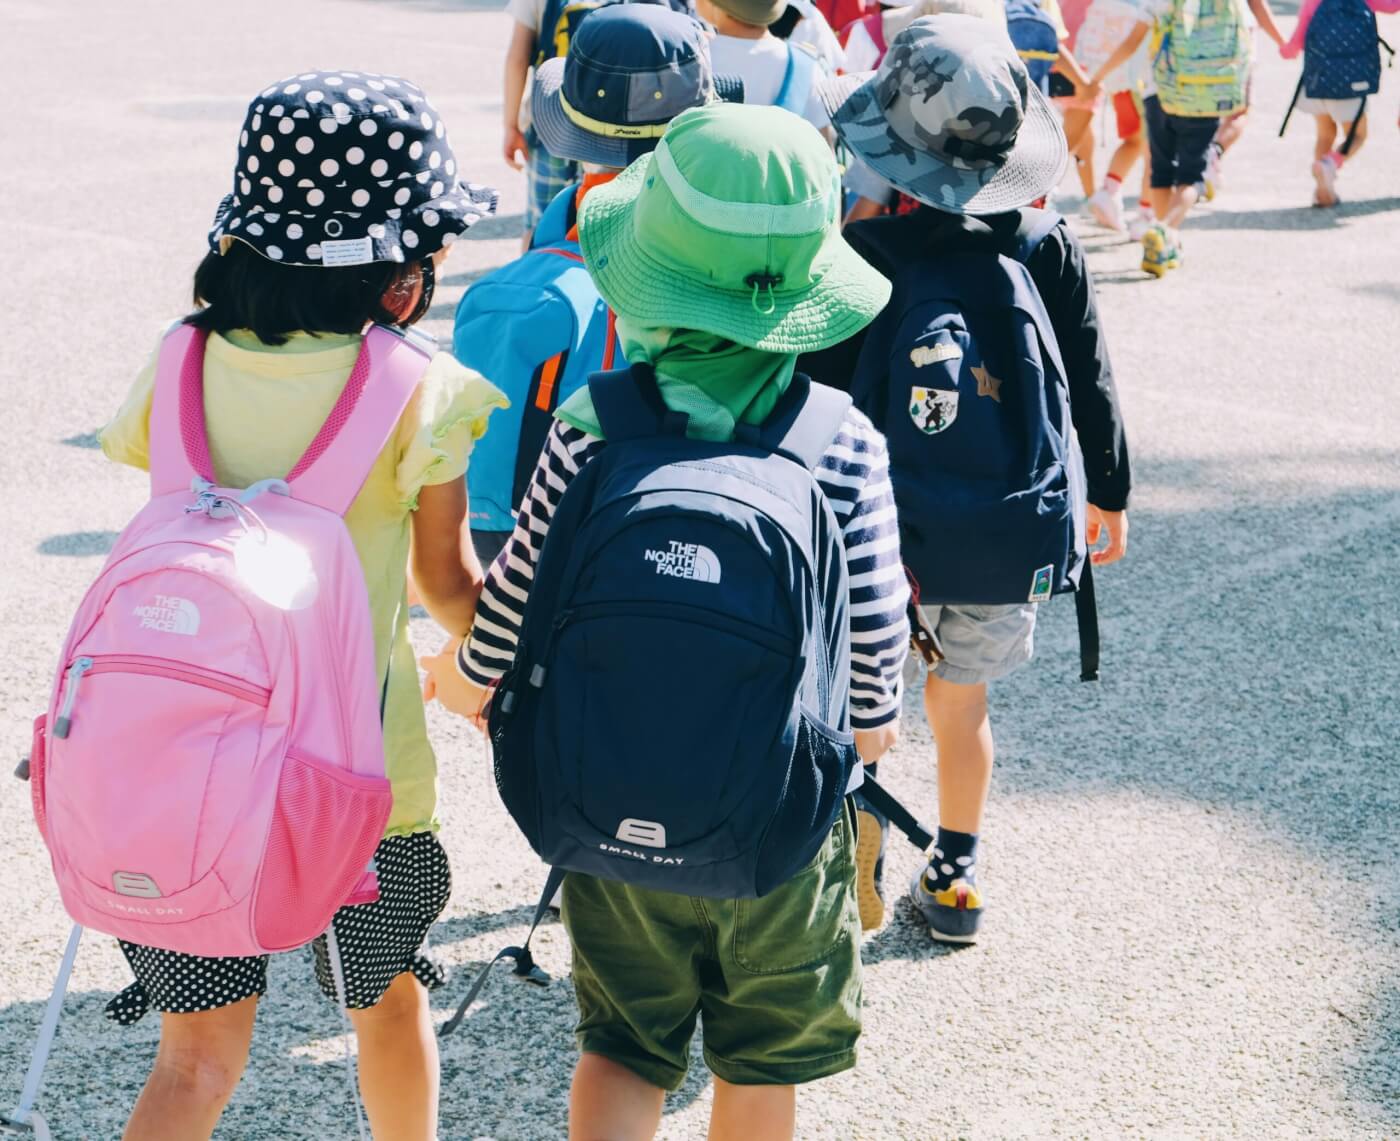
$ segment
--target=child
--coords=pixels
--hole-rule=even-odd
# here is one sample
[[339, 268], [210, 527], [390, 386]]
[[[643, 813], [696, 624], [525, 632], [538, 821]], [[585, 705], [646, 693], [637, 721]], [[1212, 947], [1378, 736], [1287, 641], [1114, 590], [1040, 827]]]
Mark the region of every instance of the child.
[[[301, 74], [272, 85], [250, 103], [230, 194], [222, 203], [193, 283], [197, 309], [184, 321], [208, 333], [203, 379], [210, 452], [219, 484], [236, 487], [287, 474], [314, 438], [342, 391], [370, 321], [409, 327], [427, 311], [437, 267], [458, 235], [495, 208], [496, 192], [462, 181], [438, 113], [417, 85], [388, 76], [336, 71]], [[496, 389], [445, 354], [437, 354], [345, 519], [365, 571], [384, 691], [383, 730], [394, 808], [377, 855], [380, 902], [343, 909], [334, 920], [351, 1018], [359, 1040], [361, 1090], [375, 1136], [430, 1141], [437, 1136], [437, 1054], [426, 989], [442, 984], [441, 970], [419, 950], [448, 898], [451, 873], [435, 834], [435, 764], [417, 691], [404, 594], [409, 551], [421, 599], [446, 630], [463, 634], [473, 621], [481, 567], [458, 540], [467, 507], [462, 476], [473, 441], [484, 432], [488, 413], [506, 402]], [[265, 990], [267, 958], [204, 958], [122, 943], [138, 982], [109, 1005], [109, 1017], [130, 1024], [152, 1007], [163, 1013], [160, 1050], [127, 1129], [126, 1138], [209, 1138], [245, 1066], [258, 1000]], [[146, 468], [155, 359], [138, 376], [121, 410], [100, 436], [109, 459]], [[323, 939], [316, 944], [316, 975], [328, 998], [336, 995]]]
[[[1028, 253], [1020, 248], [1027, 215], [1019, 208], [1040, 199], [1057, 183], [1065, 161], [1063, 138], [1050, 109], [1008, 42], [986, 22], [957, 14], [919, 19], [896, 38], [881, 70], [873, 76], [847, 76], [822, 88], [839, 139], [878, 173], [923, 205], [913, 214], [857, 222], [845, 231], [853, 246], [894, 281], [896, 301], [869, 331], [800, 365], [816, 379], [842, 388], [865, 379], [889, 392], [890, 409], [906, 390], [895, 390], [894, 368], [916, 385], [931, 385], [946, 361], [959, 370], [967, 352], [959, 340], [944, 343], [947, 329], [923, 334], [912, 350], [897, 339], [904, 318], [923, 302], [919, 284], [950, 255], [979, 252], [1021, 257], [1046, 308], [1065, 368], [1074, 425], [1087, 461], [1090, 544], [1105, 534], [1108, 545], [1092, 557], [1097, 566], [1122, 558], [1127, 541], [1128, 452], [1094, 291], [1078, 239], [1061, 218]], [[1036, 603], [923, 606], [944, 655], [930, 671], [924, 697], [938, 753], [939, 827], [932, 863], [918, 869], [910, 894], [934, 938], [951, 943], [976, 939], [984, 905], [977, 875], [978, 844], [994, 759], [987, 702], [987, 685], [1024, 665], [1032, 655]], [[966, 393], [937, 404], [942, 416], [931, 428], [925, 415], [933, 389], [919, 387], [899, 405], [923, 432], [939, 432], [955, 424], [1000, 425], [1007, 395], [984, 359], [969, 408]], [[895, 468], [896, 496], [908, 504], [903, 487], [921, 484], [933, 457], [922, 452], [923, 469]], [[878, 897], [878, 852], [859, 867], [861, 898]], [[902, 506], [900, 523], [907, 542], [921, 530], [933, 545], [940, 537]], [[966, 434], [948, 446], [979, 455], [982, 445]], [[909, 441], [907, 425], [885, 423], [887, 435]], [[941, 487], [935, 479], [924, 490], [937, 498]], [[928, 76], [953, 76], [934, 89]], [[918, 464], [918, 457], [907, 452], [899, 463]], [[946, 551], [948, 564], [958, 561], [957, 550]]]
[[696, 0], [696, 13], [716, 30], [711, 43], [711, 55], [716, 73], [735, 76], [743, 81], [746, 103], [761, 105], [777, 105], [802, 116], [822, 131], [828, 129], [825, 115], [815, 93], [815, 81], [824, 73], [820, 59], [807, 45], [777, 38], [767, 27], [778, 20], [787, 8], [787, 0]]
[[[1183, 264], [1183, 250], [1178, 230], [1200, 195], [1221, 120], [1247, 107], [1251, 49], [1249, 27], [1236, 0], [1149, 0], [1132, 31], [1091, 77], [1091, 84], [1101, 85], [1105, 77], [1132, 58], [1151, 31], [1154, 35], [1153, 91], [1144, 100], [1150, 158], [1151, 195], [1155, 222], [1143, 235], [1143, 271], [1158, 278]], [[1277, 44], [1283, 41], [1266, 0], [1248, 0], [1248, 9]]]
[[[527, 461], [537, 455], [554, 408], [594, 371], [610, 367], [616, 340], [607, 314], [577, 258], [577, 213], [589, 192], [611, 180], [624, 166], [653, 150], [667, 122], [681, 111], [721, 98], [742, 99], [742, 85], [737, 79], [712, 75], [708, 36], [697, 20], [659, 4], [622, 4], [603, 7], [579, 22], [568, 56], [547, 61], [538, 68], [531, 107], [535, 129], [550, 153], [582, 166], [583, 180], [565, 189], [538, 222], [528, 253], [477, 282], [464, 296], [457, 313], [453, 350], [463, 363], [478, 370], [508, 393], [513, 403], [478, 450], [470, 478], [473, 546], [485, 566], [495, 561], [511, 534], [517, 502], [517, 459], [523, 446]], [[572, 339], [543, 321], [566, 307], [576, 316]]]
[[[1310, 95], [1301, 80], [1296, 104], [1297, 109], [1315, 116], [1316, 138], [1312, 171], [1315, 183], [1313, 205], [1330, 209], [1341, 202], [1336, 189], [1336, 180], [1345, 162], [1356, 157], [1367, 138], [1366, 97], [1329, 98]], [[1284, 59], [1293, 59], [1304, 51], [1309, 28], [1323, 0], [1307, 0], [1300, 11], [1293, 36], [1279, 47]], [[1364, 0], [1372, 13], [1400, 13], [1400, 0]], [[1343, 77], [1360, 81], [1363, 77], [1359, 75]], [[1339, 135], [1343, 142], [1338, 146]]]
[[556, 56], [554, 29], [543, 26], [556, 7], [547, 0], [510, 0], [506, 10], [514, 21], [504, 64], [503, 120], [503, 157], [513, 169], [526, 171], [527, 187], [522, 248], [529, 249], [532, 231], [546, 208], [560, 192], [577, 178], [576, 164], [552, 155], [541, 142], [531, 123], [524, 97], [532, 69]]
[[[1121, 231], [1129, 228], [1123, 201], [1123, 183], [1134, 166], [1146, 157], [1146, 142], [1141, 90], [1147, 78], [1147, 51], [1145, 43], [1128, 62], [1105, 77], [1104, 84], [1113, 110], [1119, 144], [1110, 160], [1104, 183], [1089, 199], [1088, 206], [1095, 219], [1106, 228]], [[1141, 10], [1135, 0], [1093, 0], [1076, 36], [1075, 47], [1081, 65], [1092, 74], [1109, 58], [1139, 21]], [[1150, 214], [1149, 184], [1145, 166], [1139, 204]]]
[[[653, 366], [663, 402], [688, 418], [688, 435], [721, 442], [765, 420], [793, 379], [798, 350], [824, 347], [871, 320], [887, 300], [887, 285], [840, 240], [837, 171], [830, 150], [818, 133], [781, 109], [715, 106], [687, 112], [673, 122], [656, 154], [590, 195], [579, 222], [583, 250], [600, 292], [614, 310], [627, 360]], [[563, 917], [572, 942], [581, 1054], [571, 1096], [571, 1137], [646, 1138], [659, 1126], [665, 1092], [681, 1086], [700, 1010], [707, 1061], [716, 1078], [710, 1138], [791, 1138], [794, 1130], [795, 1086], [853, 1067], [859, 1027], [860, 963], [849, 822], [843, 816], [808, 869], [756, 900], [694, 898], [572, 873], [565, 879]], [[814, 473], [838, 523], [847, 556], [852, 640], [850, 715], [861, 757], [872, 762], [896, 740], [906, 628], [906, 601], [884, 442], [865, 417], [851, 410]], [[471, 640], [456, 658], [452, 646], [426, 663], [438, 696], [454, 711], [477, 717], [488, 686], [513, 664], [526, 599], [557, 507], [572, 481], [607, 447], [587, 388], [558, 412], [505, 560], [492, 566]], [[730, 583], [727, 567], [704, 581]], [[656, 645], [658, 660], [673, 649]]]

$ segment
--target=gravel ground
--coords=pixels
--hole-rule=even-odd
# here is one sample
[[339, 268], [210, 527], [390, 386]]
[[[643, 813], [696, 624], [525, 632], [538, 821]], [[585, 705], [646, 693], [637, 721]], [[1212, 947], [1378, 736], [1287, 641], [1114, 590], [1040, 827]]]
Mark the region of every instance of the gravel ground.
[[[1400, 873], [1395, 856], [1400, 626], [1393, 597], [1400, 570], [1400, 406], [1388, 371], [1400, 302], [1395, 79], [1374, 105], [1373, 141], [1341, 185], [1348, 204], [1328, 214], [1308, 209], [1310, 123], [1273, 138], [1295, 74], [1272, 58], [1261, 69], [1257, 120], [1228, 164], [1228, 192], [1191, 222], [1187, 268], [1161, 284], [1142, 280], [1133, 248], [1086, 228], [1124, 395], [1138, 475], [1130, 561], [1101, 578], [1106, 676], [1093, 688], [1076, 682], [1071, 606], [1047, 612], [1036, 665], [996, 690], [1000, 759], [986, 833], [985, 879], [991, 906], [983, 945], [954, 954], [931, 945], [903, 905], [867, 946], [867, 1029], [860, 1068], [803, 1094], [801, 1138], [1375, 1138], [1400, 1136]], [[11, 331], [0, 367], [16, 444], [0, 452], [3, 551], [0, 756], [21, 756], [68, 616], [114, 535], [143, 499], [143, 479], [105, 464], [94, 441], [165, 320], [181, 311], [209, 217], [225, 188], [243, 101], [272, 78], [314, 66], [364, 67], [414, 76], [434, 94], [470, 176], [503, 187], [503, 213], [457, 250], [428, 327], [443, 334], [462, 288], [514, 251], [523, 187], [497, 157], [499, 69], [508, 20], [490, 4], [439, 0], [247, 0], [237, 5], [0, 1], [7, 121], [0, 138], [0, 220]], [[567, 980], [543, 991], [499, 981], [443, 1054], [443, 1138], [562, 1138], [573, 1005]], [[522, 935], [541, 872], [497, 804], [479, 742], [434, 712], [456, 893], [435, 942], [462, 969], [434, 1006], [445, 1018], [474, 966]], [[352, 1134], [336, 1012], [314, 993], [303, 953], [278, 959], [247, 1076], [218, 1135], [225, 1138], [338, 1138]], [[90, 937], [80, 960], [43, 1102], [60, 1138], [115, 1138], [152, 1056], [155, 1020], [123, 1032], [101, 1020], [101, 1007], [127, 976], [111, 941]], [[19, 783], [0, 794], [0, 872], [11, 915], [0, 941], [0, 1099], [15, 1094], [66, 927]], [[933, 752], [926, 729], [912, 712], [886, 774], [893, 787], [932, 813]], [[667, 1106], [664, 1138], [700, 1138], [710, 1093], [700, 1071]], [[567, 943], [555, 925], [539, 936], [540, 960], [566, 977]], [[916, 854], [895, 849], [890, 883], [902, 884]]]

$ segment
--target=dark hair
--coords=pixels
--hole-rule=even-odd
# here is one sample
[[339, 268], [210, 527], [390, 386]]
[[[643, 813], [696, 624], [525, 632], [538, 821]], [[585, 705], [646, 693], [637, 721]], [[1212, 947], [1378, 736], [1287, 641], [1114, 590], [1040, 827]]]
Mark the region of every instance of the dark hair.
[[[208, 253], [197, 267], [192, 288], [197, 309], [185, 319], [186, 323], [212, 333], [248, 328], [266, 345], [283, 345], [292, 332], [359, 334], [369, 322], [407, 326], [421, 320], [431, 304], [435, 278], [431, 258], [405, 263], [390, 262], [330, 268], [281, 264], [264, 257], [241, 241], [233, 241], [225, 254]], [[404, 306], [419, 285], [422, 293], [412, 312], [403, 316]]]

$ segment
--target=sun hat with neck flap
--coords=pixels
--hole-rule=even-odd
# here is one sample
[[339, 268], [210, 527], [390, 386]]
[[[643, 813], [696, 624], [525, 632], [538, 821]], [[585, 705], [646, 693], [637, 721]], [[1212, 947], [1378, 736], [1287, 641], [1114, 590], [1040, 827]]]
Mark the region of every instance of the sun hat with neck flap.
[[717, 104], [678, 115], [652, 154], [637, 161], [609, 184], [595, 188], [580, 208], [580, 245], [592, 278], [605, 301], [622, 317], [647, 325], [706, 332], [747, 347], [778, 353], [803, 353], [836, 345], [871, 322], [889, 300], [890, 283], [855, 253], [840, 235], [841, 180], [831, 149], [817, 130], [797, 116], [775, 107]]

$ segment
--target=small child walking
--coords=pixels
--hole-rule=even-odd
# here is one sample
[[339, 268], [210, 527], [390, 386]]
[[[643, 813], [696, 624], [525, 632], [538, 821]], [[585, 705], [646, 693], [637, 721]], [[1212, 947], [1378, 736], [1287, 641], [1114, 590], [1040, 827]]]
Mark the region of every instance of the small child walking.
[[[440, 116], [420, 88], [404, 79], [350, 71], [315, 71], [267, 86], [248, 106], [230, 192], [221, 204], [194, 280], [195, 311], [183, 321], [207, 334], [203, 368], [203, 399], [211, 459], [218, 485], [239, 488], [289, 474], [338, 402], [371, 322], [406, 329], [427, 313], [438, 268], [456, 238], [495, 208], [496, 193], [462, 180]], [[345, 518], [366, 577], [382, 694], [382, 724], [394, 806], [376, 857], [379, 902], [343, 908], [334, 919], [346, 1003], [359, 1042], [361, 1091], [375, 1137], [427, 1141], [437, 1137], [438, 1059], [426, 990], [442, 985], [442, 971], [422, 948], [451, 891], [447, 857], [437, 838], [435, 760], [428, 739], [408, 632], [406, 573], [410, 555], [421, 600], [447, 631], [461, 635], [471, 626], [482, 581], [480, 566], [459, 539], [467, 512], [463, 476], [473, 442], [504, 399], [493, 386], [441, 352], [427, 361], [418, 387]], [[129, 1025], [153, 1008], [163, 1015], [157, 1060], [124, 1133], [127, 1140], [210, 1137], [246, 1065], [258, 1001], [266, 990], [267, 956], [206, 958], [122, 942], [137, 982], [109, 1004], [109, 1018]], [[121, 410], [100, 435], [105, 454], [116, 462], [148, 468], [155, 356], [138, 375]], [[327, 998], [338, 999], [324, 936], [315, 943], [315, 975]]]
[[[763, 426], [793, 385], [798, 351], [828, 346], [870, 321], [888, 300], [888, 286], [840, 239], [840, 182], [831, 149], [814, 129], [780, 108], [719, 105], [688, 111], [674, 120], [655, 152], [589, 195], [580, 214], [580, 243], [599, 291], [615, 312], [625, 357], [654, 376], [659, 398], [692, 438], [727, 443]], [[861, 968], [851, 818], [843, 811], [808, 867], [758, 898], [730, 899], [683, 895], [572, 872], [563, 881], [563, 919], [572, 944], [580, 1051], [571, 1097], [570, 1137], [629, 1141], [655, 1135], [666, 1092], [682, 1085], [701, 1012], [706, 1062], [716, 1079], [709, 1137], [715, 1141], [780, 1141], [794, 1136], [796, 1087], [854, 1067], [860, 1027]], [[862, 759], [874, 762], [897, 738], [907, 604], [885, 442], [863, 414], [848, 409], [813, 473], [836, 522], [849, 569], [850, 721]], [[479, 721], [488, 687], [513, 666], [530, 593], [567, 491], [609, 447], [588, 387], [562, 406], [539, 459], [507, 558], [492, 565], [471, 641], [427, 661], [431, 686], [448, 708]], [[717, 707], [703, 713], [716, 723], [717, 771], [735, 763], [727, 753], [744, 729]], [[741, 594], [748, 588], [732, 563], [702, 580]], [[661, 670], [676, 647], [658, 644], [642, 669]], [[734, 709], [757, 679], [735, 679]], [[619, 751], [639, 747], [619, 720]], [[626, 707], [630, 692], [606, 696], [610, 708]]]
[[[1297, 110], [1314, 116], [1316, 127], [1314, 158], [1311, 169], [1315, 185], [1313, 206], [1329, 208], [1339, 205], [1341, 200], [1336, 188], [1337, 180], [1345, 163], [1355, 158], [1366, 142], [1368, 125], [1365, 110], [1367, 101], [1366, 94], [1336, 98], [1309, 94], [1306, 84], [1307, 67], [1301, 82], [1295, 105]], [[1288, 41], [1280, 45], [1280, 54], [1286, 59], [1294, 59], [1305, 52], [1309, 30], [1319, 11], [1329, 0], [1306, 0], [1299, 12], [1294, 32]], [[1372, 14], [1400, 12], [1400, 0], [1363, 0]], [[1365, 77], [1359, 74], [1342, 77], [1345, 89], [1366, 91]], [[1357, 59], [1365, 59], [1365, 53], [1360, 53]]]

